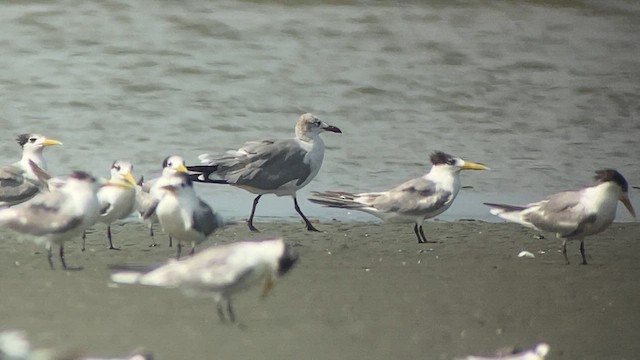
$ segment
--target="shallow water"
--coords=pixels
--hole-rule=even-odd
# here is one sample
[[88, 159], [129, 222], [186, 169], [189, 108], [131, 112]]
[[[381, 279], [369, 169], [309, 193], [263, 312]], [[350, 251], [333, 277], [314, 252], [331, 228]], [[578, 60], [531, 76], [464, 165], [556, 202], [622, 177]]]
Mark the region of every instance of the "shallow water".
[[[570, 1], [561, 6], [549, 1], [460, 2], [328, 1], [186, 1], [26, 1], [1, 3], [0, 62], [0, 127], [4, 129], [0, 147], [2, 163], [14, 162], [19, 151], [12, 139], [21, 132], [40, 132], [64, 142], [64, 146], [46, 150], [50, 168], [56, 175], [83, 168], [105, 177], [112, 161], [123, 157], [135, 163], [137, 176], [156, 174], [165, 155], [181, 154], [192, 164], [199, 153], [234, 148], [248, 140], [292, 136], [295, 118], [307, 110], [343, 130], [343, 135], [326, 134], [325, 162], [319, 176], [298, 195], [305, 199], [311, 190], [381, 190], [426, 172], [429, 153], [437, 148], [492, 167], [492, 172], [463, 173], [463, 184], [474, 188], [463, 190], [451, 209], [441, 219], [472, 218], [491, 219], [481, 201], [531, 201], [544, 194], [589, 185], [593, 170], [605, 167], [618, 168], [632, 184], [640, 184], [638, 136], [640, 128], [640, 4], [633, 1]], [[247, 217], [252, 196], [238, 189], [199, 186], [205, 198], [226, 217]], [[263, 198], [257, 215], [295, 217], [290, 199]], [[321, 208], [305, 201], [301, 206], [310, 217], [371, 220], [371, 216]], [[634, 204], [639, 208], [638, 191], [633, 191]], [[619, 214], [619, 220], [629, 220], [628, 214]]]

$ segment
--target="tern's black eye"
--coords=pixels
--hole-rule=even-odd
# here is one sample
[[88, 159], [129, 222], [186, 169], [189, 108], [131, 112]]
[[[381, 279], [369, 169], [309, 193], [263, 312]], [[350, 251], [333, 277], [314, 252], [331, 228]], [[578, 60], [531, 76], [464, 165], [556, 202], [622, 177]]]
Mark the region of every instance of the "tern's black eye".
[[455, 165], [456, 161], [455, 159], [448, 159], [446, 163], [449, 165]]
[[314, 118], [313, 123], [315, 126], [319, 127], [321, 125], [321, 121], [317, 118]]
[[121, 167], [119, 166], [121, 165], [115, 164], [111, 167], [117, 171], [120, 171]]
[[34, 137], [32, 137], [27, 140], [31, 143], [35, 143], [37, 139]]

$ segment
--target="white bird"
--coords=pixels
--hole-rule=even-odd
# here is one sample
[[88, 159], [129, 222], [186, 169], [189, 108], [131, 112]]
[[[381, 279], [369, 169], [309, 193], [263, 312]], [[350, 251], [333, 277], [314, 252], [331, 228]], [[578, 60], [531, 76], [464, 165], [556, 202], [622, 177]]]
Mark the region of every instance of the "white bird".
[[[154, 199], [150, 192], [153, 185], [161, 178], [159, 177], [146, 181], [140, 180], [136, 189], [137, 210], [140, 216], [143, 217], [154, 203]], [[174, 174], [178, 172], [187, 173], [184, 160], [181, 156], [173, 155], [165, 158], [162, 163], [162, 172], [163, 176]], [[154, 213], [148, 218], [149, 226], [149, 232], [153, 242], [152, 247], [157, 246], [154, 239], [153, 225], [159, 223], [158, 216]], [[172, 247], [172, 238], [169, 236], [169, 247]]]
[[[253, 224], [256, 207], [260, 198], [265, 194], [274, 194], [278, 196], [292, 196], [294, 203], [294, 208], [304, 221], [308, 231], [318, 231], [300, 210], [296, 197], [296, 192], [308, 184], [317, 174], [322, 164], [324, 155], [324, 143], [319, 134], [325, 131], [341, 133], [339, 128], [327, 124], [309, 113], [300, 116], [295, 127], [295, 138], [280, 140], [267, 140], [247, 142], [244, 146], [235, 151], [229, 151], [227, 156], [218, 156], [207, 154], [203, 154], [198, 157], [205, 166], [192, 166], [187, 168], [194, 173], [192, 180], [202, 182], [229, 184], [259, 195], [254, 199], [248, 225], [251, 231], [258, 231]], [[218, 175], [222, 180], [209, 178], [213, 174]]]
[[397, 222], [415, 223], [414, 230], [419, 244], [428, 242], [423, 230], [424, 219], [432, 218], [444, 212], [451, 206], [461, 187], [459, 175], [461, 170], [489, 170], [486, 166], [461, 159], [443, 152], [438, 151], [429, 156], [432, 166], [429, 172], [423, 176], [409, 180], [389, 190], [380, 192], [352, 193], [331, 191], [327, 192], [314, 192], [310, 201], [324, 206], [362, 211], [373, 215], [382, 219]]
[[473, 356], [475, 355], [468, 356], [458, 360], [544, 360], [548, 354], [550, 350], [550, 346], [546, 343], [540, 343], [532, 349], [527, 350], [523, 351], [515, 351], [511, 353], [505, 354], [499, 354], [495, 357], [491, 356], [487, 357], [483, 356]]
[[210, 234], [224, 226], [222, 217], [212, 210], [210, 206], [197, 196], [192, 183], [187, 174], [178, 171], [174, 173], [168, 172], [156, 181], [149, 193], [156, 199], [144, 216], [145, 220], [154, 214], [157, 216], [163, 231], [173, 238], [177, 239], [177, 259], [181, 257], [182, 242], [191, 242], [191, 255], [195, 254], [195, 245], [205, 241]]
[[484, 203], [491, 208], [491, 213], [504, 219], [513, 222], [541, 231], [555, 232], [557, 237], [563, 239], [562, 250], [565, 260], [569, 264], [566, 247], [567, 240], [580, 240], [580, 250], [582, 258], [582, 264], [587, 264], [584, 246], [584, 237], [604, 231], [615, 219], [617, 206], [617, 201], [621, 201], [633, 217], [636, 216], [628, 194], [629, 185], [624, 177], [616, 170], [607, 169], [596, 171], [595, 184], [577, 191], [568, 191], [555, 194], [541, 201], [522, 206], [518, 206], [490, 203]]
[[139, 284], [170, 288], [179, 288], [189, 295], [212, 295], [216, 303], [217, 311], [221, 321], [226, 322], [223, 307], [223, 301], [227, 302], [227, 311], [230, 321], [235, 323], [236, 319], [232, 304], [232, 295], [257, 284], [263, 282], [262, 296], [266, 296], [273, 286], [274, 280], [288, 272], [298, 260], [298, 256], [291, 247], [281, 239], [257, 241], [245, 241], [210, 247], [189, 258], [181, 260], [171, 260], [167, 263], [149, 271], [140, 271], [140, 267], [116, 266], [111, 269], [117, 271], [111, 275], [111, 281], [119, 283]]
[[51, 247], [53, 243], [59, 245], [59, 255], [63, 268], [67, 269], [64, 257], [64, 251], [63, 242], [80, 233], [96, 222], [100, 209], [96, 193], [99, 187], [98, 181], [85, 172], [77, 171], [70, 174], [67, 180], [58, 187], [48, 192], [42, 193], [24, 205], [0, 210], [0, 225], [5, 226], [21, 234], [33, 237], [37, 243], [44, 243], [48, 251], [49, 266], [53, 269]]
[[[126, 218], [134, 212], [136, 205], [136, 183], [132, 174], [133, 166], [129, 161], [117, 160], [112, 165], [110, 170], [111, 176], [109, 180], [101, 187], [97, 194], [101, 207], [101, 213], [98, 221], [107, 225], [107, 236], [110, 250], [120, 250], [113, 246], [111, 230], [111, 224], [117, 220]], [[85, 246], [86, 234], [83, 234], [83, 241], [82, 250], [85, 251]]]
[[43, 155], [43, 151], [45, 147], [53, 145], [62, 145], [60, 141], [50, 139], [38, 134], [20, 134], [16, 139], [22, 150], [22, 156], [19, 161], [11, 165], [4, 166], [0, 168], [0, 206], [10, 206], [18, 204], [31, 199], [43, 189], [47, 188], [46, 180], [48, 179], [46, 162]]

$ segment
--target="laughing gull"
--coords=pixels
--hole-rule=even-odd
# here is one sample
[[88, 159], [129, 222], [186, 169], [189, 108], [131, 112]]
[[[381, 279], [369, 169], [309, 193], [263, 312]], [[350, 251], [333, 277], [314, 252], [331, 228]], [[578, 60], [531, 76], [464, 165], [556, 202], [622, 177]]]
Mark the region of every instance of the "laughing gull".
[[366, 212], [382, 219], [400, 222], [415, 222], [414, 231], [420, 244], [428, 242], [423, 231], [423, 223], [425, 219], [433, 218], [447, 210], [452, 204], [460, 189], [460, 183], [459, 174], [461, 170], [488, 170], [486, 166], [461, 159], [443, 152], [437, 151], [432, 154], [430, 158], [432, 166], [429, 172], [421, 177], [409, 180], [387, 191], [362, 193], [335, 192], [335, 191], [313, 193], [314, 198], [308, 199], [312, 202], [329, 207], [348, 209]]
[[199, 198], [194, 190], [192, 181], [186, 173], [178, 171], [173, 173], [167, 172], [155, 182], [150, 191], [154, 201], [143, 216], [145, 220], [155, 213], [164, 232], [173, 238], [177, 239], [177, 260], [180, 256], [183, 242], [191, 242], [191, 255], [194, 254], [196, 245], [206, 240], [208, 236], [218, 229], [224, 226], [222, 217], [211, 209], [211, 207]]
[[[136, 189], [137, 205], [137, 211], [142, 218], [148, 211], [154, 202], [153, 196], [150, 194], [150, 190], [160, 177], [158, 177], [145, 181], [141, 178]], [[165, 158], [162, 163], [162, 175], [167, 176], [178, 172], [187, 173], [184, 160], [181, 156], [173, 155]], [[153, 228], [154, 224], [160, 223], [157, 216], [154, 212], [147, 220], [149, 224], [149, 233], [152, 238], [153, 243], [151, 247], [157, 246], [155, 242]], [[169, 236], [169, 247], [172, 247], [172, 238]]]
[[229, 320], [235, 324], [236, 318], [232, 305], [232, 296], [241, 291], [257, 284], [263, 283], [262, 296], [266, 296], [273, 286], [275, 280], [288, 272], [298, 260], [298, 256], [291, 247], [281, 239], [273, 240], [245, 241], [210, 247], [189, 258], [181, 260], [171, 260], [167, 263], [154, 269], [140, 269], [140, 267], [122, 266], [113, 266], [111, 280], [116, 283], [137, 284], [171, 288], [179, 288], [189, 295], [208, 295], [213, 297], [216, 303], [218, 315], [221, 321], [226, 322], [223, 305], [225, 300]]
[[68, 178], [57, 187], [48, 192], [42, 193], [23, 205], [0, 210], [0, 225], [5, 226], [19, 233], [33, 237], [37, 243], [44, 243], [47, 247], [49, 266], [53, 269], [51, 248], [52, 244], [58, 244], [60, 258], [63, 268], [67, 269], [64, 257], [63, 242], [79, 234], [95, 223], [99, 215], [99, 203], [96, 195], [99, 185], [93, 177], [84, 172], [77, 171], [70, 174]]
[[[124, 219], [131, 215], [135, 209], [136, 203], [136, 182], [132, 175], [133, 166], [130, 162], [122, 160], [117, 160], [112, 165], [110, 171], [111, 177], [100, 189], [97, 194], [101, 208], [101, 213], [98, 221], [107, 225], [107, 236], [110, 250], [120, 250], [113, 246], [111, 230], [111, 224], [117, 220]], [[83, 234], [83, 243], [82, 250], [85, 251], [85, 244], [86, 234]]]
[[563, 240], [562, 251], [567, 264], [569, 264], [566, 246], [568, 240], [580, 240], [580, 250], [582, 258], [582, 264], [587, 265], [584, 246], [584, 237], [602, 232], [612, 223], [616, 216], [617, 202], [621, 201], [635, 219], [636, 214], [629, 199], [628, 190], [629, 186], [626, 180], [618, 171], [610, 169], [596, 171], [595, 184], [577, 191], [568, 191], [555, 194], [541, 201], [522, 206], [518, 206], [490, 203], [484, 203], [491, 208], [491, 213], [504, 219], [513, 222], [541, 231], [555, 232], [557, 237]]
[[46, 182], [48, 179], [46, 162], [43, 155], [43, 151], [45, 147], [53, 145], [62, 145], [60, 141], [49, 139], [42, 135], [36, 134], [20, 134], [16, 139], [22, 150], [22, 155], [21, 160], [11, 165], [0, 167], [0, 206], [10, 206], [18, 204], [33, 198], [42, 189], [47, 187]]
[[[192, 180], [207, 183], [223, 183], [238, 187], [258, 195], [254, 200], [248, 223], [250, 231], [258, 231], [253, 224], [253, 220], [259, 199], [265, 194], [274, 194], [278, 196], [292, 196], [294, 203], [294, 208], [304, 221], [308, 231], [318, 231], [300, 210], [296, 197], [296, 192], [308, 184], [317, 174], [322, 164], [324, 155], [324, 143], [319, 134], [325, 131], [341, 133], [339, 128], [327, 124], [309, 113], [300, 116], [295, 127], [295, 138], [280, 140], [267, 140], [247, 142], [244, 146], [237, 150], [228, 152], [226, 156], [219, 156], [208, 154], [203, 154], [198, 157], [205, 166], [193, 166], [187, 167], [192, 173]], [[221, 179], [211, 179], [212, 174], [217, 176]]]

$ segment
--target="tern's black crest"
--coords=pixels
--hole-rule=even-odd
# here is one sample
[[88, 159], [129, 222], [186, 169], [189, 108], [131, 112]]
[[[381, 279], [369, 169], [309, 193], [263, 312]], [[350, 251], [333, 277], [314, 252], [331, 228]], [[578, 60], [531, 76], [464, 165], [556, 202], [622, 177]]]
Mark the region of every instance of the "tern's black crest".
[[595, 179], [598, 183], [602, 183], [611, 181], [614, 182], [620, 186], [623, 192], [628, 192], [628, 187], [629, 187], [628, 183], [624, 177], [617, 171], [613, 169], [605, 169], [596, 171]]
[[71, 178], [77, 179], [78, 180], [95, 181], [95, 178], [86, 172], [82, 171], [74, 171], [68, 176]]
[[451, 164], [453, 160], [454, 162], [454, 158], [452, 155], [445, 153], [441, 151], [437, 151], [433, 153], [432, 153], [430, 157], [430, 162], [431, 160], [432, 165], [440, 165]]
[[168, 156], [163, 160], [162, 165], [162, 167], [163, 169], [167, 167], [168, 166], [169, 158], [172, 156]]
[[289, 244], [285, 244], [284, 250], [282, 255], [279, 260], [278, 269], [278, 275], [281, 276], [287, 273], [295, 264], [298, 260], [298, 256], [296, 252], [292, 248]]
[[25, 145], [28, 141], [30, 137], [30, 134], [21, 134], [17, 136], [16, 140], [17, 142], [21, 147]]

